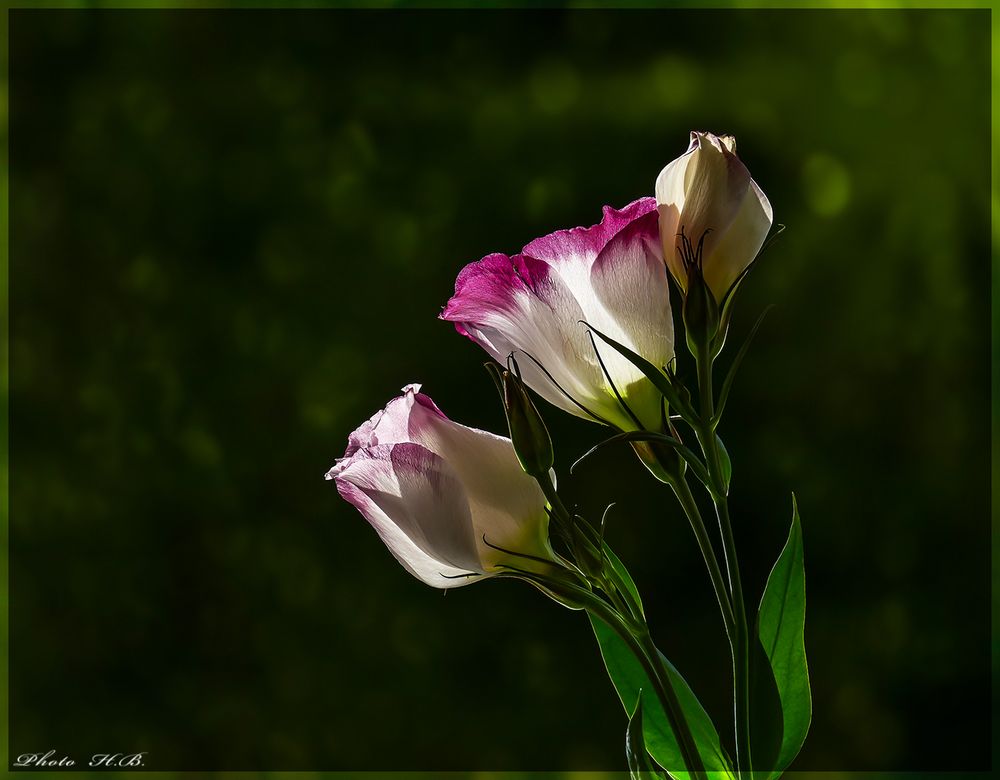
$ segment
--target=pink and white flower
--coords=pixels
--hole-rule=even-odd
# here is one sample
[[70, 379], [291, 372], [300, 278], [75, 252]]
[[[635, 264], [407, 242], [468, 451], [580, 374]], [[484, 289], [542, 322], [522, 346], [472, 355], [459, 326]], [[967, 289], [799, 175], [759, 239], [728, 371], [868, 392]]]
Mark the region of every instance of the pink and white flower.
[[769, 201], [736, 154], [735, 139], [729, 135], [718, 136], [711, 133], [693, 131], [687, 152], [667, 165], [656, 179], [655, 190], [664, 255], [668, 268], [682, 290], [687, 290], [688, 276], [685, 254], [691, 259], [691, 252], [685, 252], [680, 233], [695, 247], [704, 239], [701, 251], [702, 273], [717, 302], [721, 303], [732, 286], [757, 255], [771, 227], [773, 214]]
[[361, 512], [396, 558], [410, 573], [429, 585], [440, 588], [456, 587], [503, 571], [504, 566], [540, 573], [555, 566], [555, 557], [549, 543], [546, 500], [536, 481], [523, 472], [509, 439], [453, 422], [413, 383], [350, 436], [347, 450], [325, 477], [334, 480], [341, 495]]
[[562, 230], [530, 242], [518, 255], [492, 254], [465, 267], [458, 276], [454, 293], [440, 317], [454, 323], [458, 331], [476, 342], [501, 364], [513, 353], [526, 384], [551, 403], [575, 415], [604, 422], [628, 431], [641, 426], [658, 430], [662, 415], [660, 394], [634, 365], [598, 338], [591, 340], [585, 322], [661, 367], [673, 358], [673, 333], [668, 284], [658, 232], [656, 201], [645, 197], [618, 210], [605, 206], [602, 222], [591, 227]]

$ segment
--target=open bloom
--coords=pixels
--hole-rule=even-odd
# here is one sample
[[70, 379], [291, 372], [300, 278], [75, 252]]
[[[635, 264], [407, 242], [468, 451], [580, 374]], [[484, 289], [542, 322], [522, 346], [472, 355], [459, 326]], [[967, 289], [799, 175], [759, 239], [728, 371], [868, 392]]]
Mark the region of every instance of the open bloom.
[[559, 231], [529, 243], [519, 255], [492, 254], [463, 268], [457, 279], [455, 293], [440, 315], [502, 363], [513, 353], [526, 384], [551, 403], [571, 413], [627, 429], [660, 428], [662, 396], [635, 366], [598, 338], [590, 338], [585, 322], [661, 367], [673, 358], [673, 334], [668, 285], [658, 233], [655, 199], [643, 197], [620, 210], [605, 206], [602, 222], [591, 227]]
[[362, 513], [400, 563], [421, 581], [438, 588], [456, 587], [498, 572], [505, 566], [538, 573], [551, 568], [554, 555], [549, 544], [546, 500], [537, 483], [522, 470], [509, 439], [450, 421], [427, 396], [419, 392], [420, 386], [412, 384], [350, 436], [347, 451], [325, 477], [335, 480], [339, 493]]
[[664, 255], [668, 268], [682, 290], [687, 290], [689, 269], [693, 262], [700, 262], [703, 275], [716, 300], [722, 302], [730, 288], [757, 255], [772, 224], [773, 214], [769, 201], [736, 154], [735, 138], [696, 131], [691, 133], [691, 141], [687, 152], [667, 165], [658, 176], [655, 187]]

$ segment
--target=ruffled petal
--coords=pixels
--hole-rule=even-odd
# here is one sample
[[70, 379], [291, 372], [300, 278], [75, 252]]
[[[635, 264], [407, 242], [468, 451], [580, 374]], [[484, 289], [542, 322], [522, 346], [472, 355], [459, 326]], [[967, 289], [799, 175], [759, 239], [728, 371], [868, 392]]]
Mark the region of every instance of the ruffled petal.
[[554, 232], [548, 235], [534, 240], [524, 247], [523, 254], [556, 265], [582, 259], [589, 265], [612, 238], [633, 221], [656, 209], [656, 198], [645, 197], [632, 202], [619, 210], [609, 206], [604, 206], [601, 222], [589, 227], [578, 227]]
[[414, 404], [418, 404], [435, 413], [438, 417], [448, 420], [429, 397], [419, 392], [422, 385], [412, 382], [402, 388], [403, 395], [392, 399], [384, 409], [376, 413], [349, 436], [348, 446], [343, 457], [327, 476], [333, 478], [341, 462], [352, 457], [358, 450], [384, 444], [391, 444], [411, 441], [409, 434], [409, 420]]

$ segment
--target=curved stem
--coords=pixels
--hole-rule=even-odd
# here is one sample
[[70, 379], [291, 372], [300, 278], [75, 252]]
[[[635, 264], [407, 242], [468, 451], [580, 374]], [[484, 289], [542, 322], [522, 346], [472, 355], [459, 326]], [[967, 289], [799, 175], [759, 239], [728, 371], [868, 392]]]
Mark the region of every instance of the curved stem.
[[712, 358], [701, 354], [697, 359], [701, 419], [698, 433], [713, 484], [712, 495], [716, 508], [728, 577], [734, 621], [731, 639], [734, 670], [734, 704], [736, 731], [737, 763], [741, 776], [752, 777], [752, 765], [750, 737], [749, 690], [749, 634], [736, 548], [729, 515], [726, 480], [723, 474], [715, 427], [714, 399], [712, 385]]
[[671, 485], [688, 519], [694, 533], [710, 576], [721, 611], [727, 634], [732, 645], [735, 630], [733, 609], [717, 558], [701, 514], [686, 478], [682, 477], [674, 481]]
[[701, 757], [673, 686], [660, 660], [659, 652], [652, 640], [645, 622], [637, 630], [625, 622], [621, 616], [600, 599], [594, 599], [592, 604], [588, 604], [587, 609], [611, 627], [630, 648], [642, 665], [653, 686], [666, 714], [679, 746], [685, 767], [697, 780], [708, 780]]

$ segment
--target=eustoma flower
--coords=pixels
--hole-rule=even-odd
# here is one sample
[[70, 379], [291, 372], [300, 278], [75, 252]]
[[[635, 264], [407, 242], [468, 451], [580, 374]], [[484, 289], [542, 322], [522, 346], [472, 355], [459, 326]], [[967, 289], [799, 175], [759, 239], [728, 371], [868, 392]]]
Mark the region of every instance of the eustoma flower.
[[705, 132], [692, 132], [690, 145], [686, 153], [668, 164], [657, 177], [655, 188], [665, 260], [672, 275], [682, 290], [687, 291], [691, 271], [697, 265], [717, 302], [722, 303], [729, 290], [757, 255], [772, 224], [773, 215], [770, 203], [736, 153], [735, 139], [728, 135], [719, 136]]
[[401, 564], [416, 577], [433, 587], [452, 588], [511, 568], [541, 574], [554, 568], [554, 555], [549, 544], [546, 500], [537, 483], [523, 471], [509, 439], [459, 424], [447, 418], [417, 385], [407, 385], [399, 396], [350, 435], [347, 451], [326, 476], [334, 480], [341, 495], [361, 512]]
[[618, 352], [590, 336], [588, 324], [657, 365], [664, 366], [673, 358], [673, 332], [667, 280], [658, 233], [655, 199], [643, 197], [620, 210], [605, 207], [602, 222], [591, 227], [559, 231], [529, 243], [518, 255], [492, 254], [465, 267], [457, 278], [455, 292], [440, 315], [502, 363], [513, 353], [526, 384], [551, 403], [571, 413], [626, 429], [660, 428], [663, 411], [661, 396], [641, 372]]

